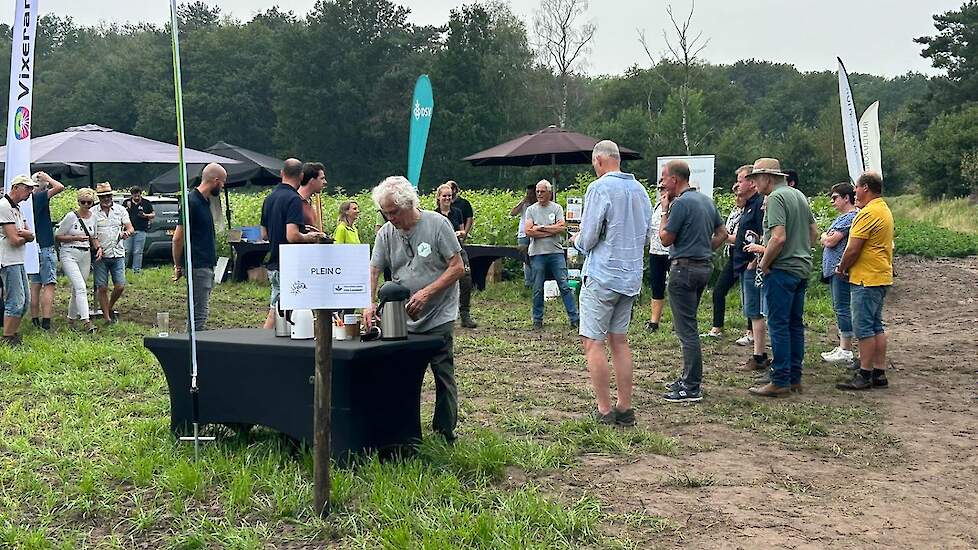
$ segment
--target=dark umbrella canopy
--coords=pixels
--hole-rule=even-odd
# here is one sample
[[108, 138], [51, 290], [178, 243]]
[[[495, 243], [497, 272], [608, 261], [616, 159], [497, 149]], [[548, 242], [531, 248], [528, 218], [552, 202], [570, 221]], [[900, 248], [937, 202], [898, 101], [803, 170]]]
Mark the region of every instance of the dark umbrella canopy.
[[[30, 165], [30, 172], [33, 173], [40, 171], [44, 171], [54, 178], [72, 178], [86, 176], [89, 172], [87, 167], [81, 164], [56, 162], [54, 163], [34, 163]], [[3, 173], [5, 169], [5, 164], [0, 161], [0, 173]]]
[[[284, 163], [279, 159], [238, 146], [221, 141], [205, 149], [206, 152], [238, 160], [238, 164], [226, 166], [227, 174], [226, 187], [236, 187], [251, 183], [263, 185], [274, 185], [280, 181], [280, 171]], [[173, 168], [150, 181], [150, 190], [155, 193], [172, 193], [177, 191], [179, 187], [179, 176], [177, 168]], [[200, 174], [205, 164], [187, 164], [188, 184], [196, 184], [199, 180]]]
[[[522, 136], [461, 159], [469, 162], [474, 166], [535, 166], [561, 164], [590, 164], [593, 147], [599, 140], [590, 136], [551, 126], [535, 133]], [[622, 160], [640, 159], [641, 155], [636, 151], [620, 146]]]

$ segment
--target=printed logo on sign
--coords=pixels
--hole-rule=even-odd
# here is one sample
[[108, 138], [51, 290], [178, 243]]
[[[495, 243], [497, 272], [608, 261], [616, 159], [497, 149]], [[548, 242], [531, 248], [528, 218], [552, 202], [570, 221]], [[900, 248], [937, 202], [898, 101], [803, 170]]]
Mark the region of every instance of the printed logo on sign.
[[432, 115], [432, 107], [422, 107], [419, 101], [415, 101], [414, 110], [413, 108], [414, 118], [418, 120], [423, 117], [426, 118], [430, 118]]
[[296, 295], [300, 294], [304, 290], [308, 288], [304, 282], [300, 281], [297, 281], [292, 284], [291, 289], [291, 294]]
[[366, 291], [366, 287], [364, 285], [354, 284], [338, 284], [334, 286], [334, 292], [342, 294], [347, 293], [362, 293]]
[[19, 106], [15, 114], [13, 131], [16, 139], [21, 140], [28, 138], [30, 135], [30, 112], [28, 108], [23, 106]]

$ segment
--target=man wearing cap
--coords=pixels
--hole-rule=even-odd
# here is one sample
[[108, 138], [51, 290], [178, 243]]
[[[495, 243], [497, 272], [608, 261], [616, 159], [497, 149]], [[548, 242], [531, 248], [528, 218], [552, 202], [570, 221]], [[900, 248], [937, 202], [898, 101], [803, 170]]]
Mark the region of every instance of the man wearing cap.
[[[115, 324], [118, 320], [113, 308], [126, 287], [125, 268], [125, 258], [126, 254], [124, 241], [134, 234], [134, 229], [127, 210], [122, 206], [113, 202], [113, 192], [109, 182], [103, 182], [96, 185], [96, 193], [100, 203], [96, 211], [97, 237], [102, 246], [103, 252], [102, 258], [94, 266], [94, 280], [97, 298], [104, 318], [108, 323]], [[108, 282], [111, 274], [113, 287], [110, 298], [108, 290]]]
[[701, 386], [703, 371], [702, 350], [696, 315], [703, 292], [711, 277], [713, 252], [726, 242], [728, 235], [724, 222], [711, 198], [691, 188], [689, 184], [690, 168], [686, 162], [679, 160], [666, 162], [661, 173], [661, 184], [665, 189], [659, 234], [662, 245], [668, 246], [671, 263], [668, 288], [674, 327], [681, 344], [683, 363], [682, 377], [668, 385], [669, 392], [663, 396], [669, 402], [689, 402], [702, 400]]
[[38, 184], [34, 191], [32, 203], [39, 256], [39, 272], [30, 276], [30, 307], [32, 324], [45, 330], [50, 330], [56, 279], [57, 259], [54, 244], [54, 232], [50, 212], [50, 199], [64, 190], [64, 185], [52, 178], [46, 172], [37, 172], [34, 177]]
[[27, 276], [24, 263], [24, 252], [27, 243], [35, 240], [34, 234], [26, 227], [26, 223], [19, 209], [19, 204], [30, 197], [37, 183], [25, 175], [17, 175], [11, 182], [10, 191], [0, 199], [0, 260], [0, 277], [3, 287], [4, 313], [2, 342], [8, 345], [14, 346], [20, 344], [20, 337], [17, 333], [22, 319], [28, 310], [30, 297]]
[[747, 177], [753, 181], [758, 191], [767, 196], [767, 204], [763, 219], [765, 250], [756, 268], [763, 273], [763, 289], [767, 307], [768, 330], [773, 353], [770, 381], [762, 385], [748, 389], [751, 394], [770, 397], [785, 396], [792, 392], [801, 393], [802, 366], [804, 355], [804, 331], [803, 316], [806, 290], [812, 265], [812, 244], [817, 239], [818, 229], [806, 197], [800, 190], [787, 186], [786, 175], [781, 169], [779, 160], [772, 158], [760, 158], [753, 165], [753, 169]]

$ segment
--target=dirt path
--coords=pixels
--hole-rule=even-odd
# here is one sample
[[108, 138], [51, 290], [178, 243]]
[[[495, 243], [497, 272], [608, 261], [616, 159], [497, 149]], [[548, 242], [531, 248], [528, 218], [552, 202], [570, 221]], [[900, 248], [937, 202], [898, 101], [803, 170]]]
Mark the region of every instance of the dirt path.
[[[812, 373], [804, 399], [819, 404], [880, 409], [879, 440], [856, 441], [832, 440], [842, 445], [836, 455], [821, 448], [802, 448], [720, 423], [710, 423], [655, 403], [648, 403], [645, 424], [704, 450], [672, 457], [648, 455], [626, 458], [591, 456], [569, 473], [558, 473], [545, 480], [555, 491], [573, 494], [581, 490], [595, 493], [618, 514], [640, 511], [672, 520], [680, 529], [640, 539], [640, 547], [783, 548], [978, 548], [978, 426], [975, 376], [978, 365], [978, 258], [932, 261], [901, 258], [897, 261], [898, 283], [887, 300], [891, 388], [848, 395], [832, 387], [842, 370]], [[719, 350], [713, 361], [733, 363], [739, 350]], [[813, 345], [830, 349], [833, 342], [826, 334], [809, 336]], [[714, 392], [743, 392], [741, 388], [718, 388]], [[650, 376], [638, 366], [636, 380]]]

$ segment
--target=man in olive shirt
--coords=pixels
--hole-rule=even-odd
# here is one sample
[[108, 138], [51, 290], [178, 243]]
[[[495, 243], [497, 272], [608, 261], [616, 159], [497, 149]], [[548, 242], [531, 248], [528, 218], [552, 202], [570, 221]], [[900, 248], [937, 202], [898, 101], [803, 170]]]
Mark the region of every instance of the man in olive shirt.
[[837, 384], [837, 388], [844, 390], [861, 390], [888, 385], [885, 373], [887, 339], [882, 318], [883, 303], [887, 292], [893, 283], [893, 247], [894, 225], [891, 211], [881, 197], [882, 191], [882, 178], [874, 172], [865, 172], [857, 179], [855, 187], [856, 203], [861, 209], [852, 224], [845, 252], [836, 272], [848, 276], [851, 287], [851, 306], [854, 334], [859, 343], [860, 368], [850, 381]]
[[803, 316], [806, 290], [812, 265], [812, 243], [817, 239], [818, 229], [806, 197], [801, 191], [787, 185], [786, 176], [776, 158], [760, 158], [753, 165], [753, 170], [747, 177], [753, 180], [758, 191], [768, 196], [763, 226], [766, 249], [757, 267], [764, 275], [763, 288], [768, 308], [768, 328], [773, 354], [771, 378], [767, 383], [749, 390], [752, 394], [771, 397], [788, 395], [792, 391], [801, 392], [802, 365], [804, 356], [804, 331]]

